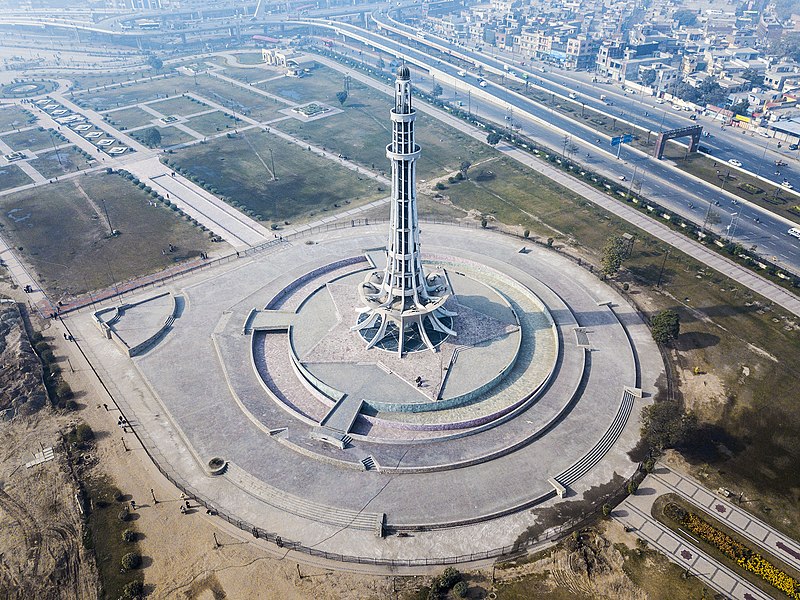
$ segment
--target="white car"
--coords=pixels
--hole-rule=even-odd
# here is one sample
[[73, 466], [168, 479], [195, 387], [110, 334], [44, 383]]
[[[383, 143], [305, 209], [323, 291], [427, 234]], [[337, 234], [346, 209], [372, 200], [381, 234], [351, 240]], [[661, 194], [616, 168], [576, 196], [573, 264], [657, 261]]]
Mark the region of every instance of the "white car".
[[793, 187], [792, 183], [787, 180], [783, 180], [782, 184], [780, 185], [788, 189], [793, 189]]
[[466, 77], [467, 73], [465, 72], [467, 71], [462, 70], [458, 71], [458, 75], [461, 77]]
[[736, 159], [729, 159], [727, 162], [731, 165], [735, 167], [741, 167], [742, 165], [742, 163]]
[[487, 82], [483, 80], [482, 79], [479, 83], [480, 87], [487, 87]]

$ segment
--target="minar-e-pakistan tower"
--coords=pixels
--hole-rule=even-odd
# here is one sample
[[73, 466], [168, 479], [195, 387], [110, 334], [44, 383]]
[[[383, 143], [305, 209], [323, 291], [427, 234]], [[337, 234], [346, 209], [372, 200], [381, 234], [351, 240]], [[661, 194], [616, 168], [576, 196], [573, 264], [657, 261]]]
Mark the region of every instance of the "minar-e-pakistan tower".
[[390, 229], [386, 252], [386, 264], [384, 269], [370, 272], [359, 286], [360, 308], [358, 322], [353, 328], [366, 340], [369, 348], [376, 347], [402, 354], [427, 348], [434, 352], [437, 345], [449, 335], [457, 335], [452, 328], [456, 314], [444, 308], [445, 303], [452, 293], [445, 273], [432, 273], [426, 276], [421, 263], [416, 193], [415, 163], [421, 151], [414, 138], [415, 109], [411, 105], [411, 88], [409, 67], [402, 65], [397, 69], [395, 85], [395, 107], [391, 110], [392, 142], [387, 146], [386, 153], [392, 164], [392, 184]]

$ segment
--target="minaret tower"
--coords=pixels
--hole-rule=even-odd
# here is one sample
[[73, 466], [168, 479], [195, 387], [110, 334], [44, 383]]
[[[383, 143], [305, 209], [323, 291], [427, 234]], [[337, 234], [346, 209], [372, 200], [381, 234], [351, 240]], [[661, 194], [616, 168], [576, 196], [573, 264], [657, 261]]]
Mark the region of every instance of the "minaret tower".
[[456, 314], [445, 309], [444, 305], [451, 293], [446, 273], [432, 273], [426, 277], [421, 262], [416, 193], [415, 164], [421, 150], [414, 138], [415, 109], [411, 105], [410, 69], [402, 64], [397, 70], [395, 86], [395, 107], [391, 110], [392, 142], [387, 146], [386, 153], [392, 165], [392, 188], [389, 238], [386, 253], [386, 265], [383, 271], [372, 271], [359, 286], [361, 305], [358, 323], [354, 327], [368, 343], [368, 349], [375, 346], [400, 354], [426, 348], [435, 351], [436, 345], [449, 335], [456, 335], [452, 328], [452, 319]]

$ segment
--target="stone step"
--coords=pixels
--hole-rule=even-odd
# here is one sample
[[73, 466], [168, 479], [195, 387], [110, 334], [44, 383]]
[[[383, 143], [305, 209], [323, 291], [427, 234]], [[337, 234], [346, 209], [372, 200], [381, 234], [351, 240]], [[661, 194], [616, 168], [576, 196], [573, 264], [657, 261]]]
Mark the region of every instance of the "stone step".
[[232, 483], [250, 495], [277, 509], [314, 521], [336, 526], [374, 532], [378, 535], [383, 530], [384, 514], [344, 509], [318, 503], [290, 494], [283, 490], [272, 487], [233, 463], [229, 463], [227, 471], [224, 476]]
[[592, 448], [592, 449], [566, 470], [554, 478], [559, 483], [564, 486], [569, 486], [587, 473], [602, 459], [621, 434], [631, 413], [634, 401], [634, 396], [631, 390], [626, 388], [623, 393], [621, 403], [613, 421], [605, 433]]
[[371, 456], [367, 456], [367, 457], [361, 460], [361, 462], [364, 466], [365, 470], [369, 471], [372, 470], [376, 470], [376, 465], [373, 457]]

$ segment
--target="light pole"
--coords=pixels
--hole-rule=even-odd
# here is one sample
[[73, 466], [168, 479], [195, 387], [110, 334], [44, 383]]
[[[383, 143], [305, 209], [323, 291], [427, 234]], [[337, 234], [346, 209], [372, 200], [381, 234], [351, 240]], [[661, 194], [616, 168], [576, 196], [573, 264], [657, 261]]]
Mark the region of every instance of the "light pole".
[[670, 252], [670, 248], [668, 247], [665, 253], [660, 270], [656, 287], [659, 288], [661, 287], [662, 278], [665, 267], [666, 261], [668, 257]]
[[726, 226], [727, 237], [727, 241], [731, 241], [732, 234], [731, 229], [733, 228], [735, 232], [734, 222], [736, 219], [738, 224], [738, 222], [737, 218], [740, 213], [736, 212], [731, 214], [731, 221], [727, 227]]

